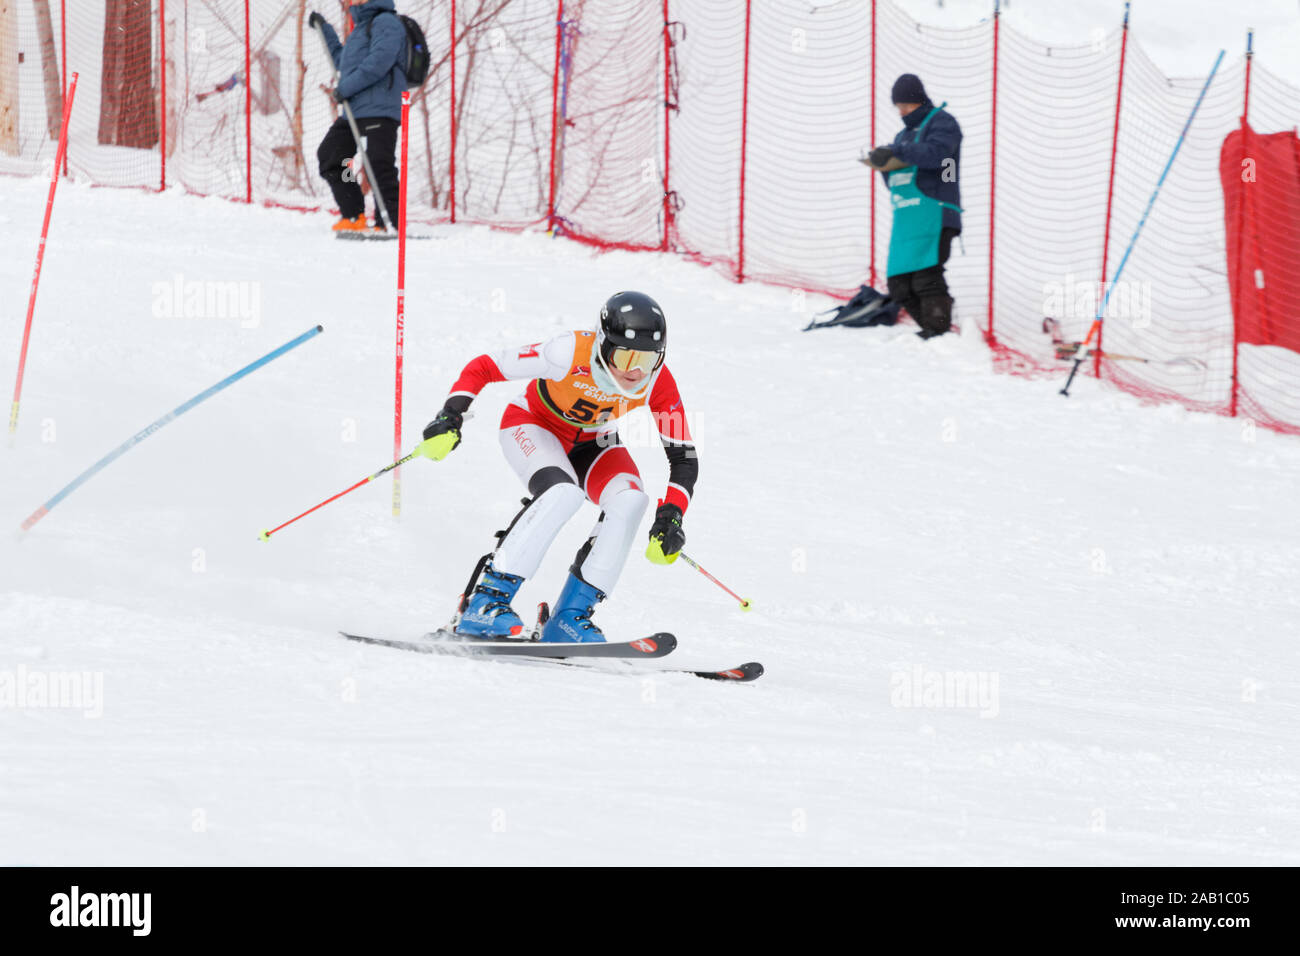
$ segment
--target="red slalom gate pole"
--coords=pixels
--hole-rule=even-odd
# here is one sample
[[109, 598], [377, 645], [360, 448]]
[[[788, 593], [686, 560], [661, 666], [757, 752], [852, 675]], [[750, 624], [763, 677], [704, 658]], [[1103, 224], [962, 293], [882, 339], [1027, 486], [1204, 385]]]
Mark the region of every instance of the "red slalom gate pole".
[[11, 443], [16, 430], [23, 382], [37, 295], [57, 185], [66, 153], [69, 123], [78, 80], [78, 73], [74, 72], [63, 105], [63, 117], [58, 148], [56, 152], [35, 264], [19, 358], [18, 367], [9, 423], [9, 432]]
[[[410, 92], [405, 90], [402, 95], [401, 125], [402, 131], [398, 219], [398, 263], [395, 362], [394, 458], [400, 458], [402, 443], [402, 430], [405, 306], [405, 275], [407, 228], [407, 179], [409, 130]], [[394, 474], [392, 505], [394, 518], [400, 516], [401, 498], [400, 471], [395, 469]]]
[[330, 503], [409, 461], [420, 456], [419, 451], [414, 451], [404, 457], [386, 466], [375, 473], [357, 482], [351, 486], [319, 503], [306, 511], [271, 529], [260, 532], [259, 539], [263, 541], [269, 541], [271, 536], [284, 528]]
[[[1126, 57], [1126, 49], [1129, 30], [1130, 3], [1126, 2], [1123, 26], [1114, 124], [1112, 142], [1112, 151], [1108, 184], [1108, 191], [1103, 241], [1103, 255], [1101, 273], [1101, 281], [1103, 286], [1107, 278], [1109, 242], [1112, 213], [1113, 190], [1116, 166], [1118, 136], [1120, 121]], [[1094, 376], [1100, 378], [1102, 352], [1101, 331], [1099, 327], [1094, 366]]]

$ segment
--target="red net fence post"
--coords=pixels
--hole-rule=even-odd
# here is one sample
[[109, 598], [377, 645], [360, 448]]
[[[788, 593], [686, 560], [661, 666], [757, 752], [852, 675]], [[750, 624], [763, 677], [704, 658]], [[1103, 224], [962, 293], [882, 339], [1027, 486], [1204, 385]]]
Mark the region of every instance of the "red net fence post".
[[663, 103], [663, 155], [662, 178], [662, 235], [660, 247], [663, 251], [669, 249], [672, 213], [670, 186], [671, 127], [670, 121], [673, 101], [672, 81], [673, 53], [672, 27], [669, 14], [669, 0], [663, 0], [662, 6], [663, 18], [663, 68], [664, 72]]
[[[67, 0], [60, 0], [60, 48], [59, 52], [61, 71], [61, 93], [63, 100], [67, 101], [67, 23], [66, 16]], [[65, 143], [62, 174], [66, 177], [68, 173], [68, 163], [67, 148]]]
[[742, 89], [742, 109], [740, 153], [738, 247], [736, 278], [737, 282], [744, 282], [744, 270], [746, 163], [748, 123], [749, 57], [750, 46], [751, 0], [745, 1], [744, 59]]
[[159, 60], [160, 107], [159, 111], [160, 123], [160, 173], [159, 192], [166, 190], [166, 171], [168, 126], [167, 99], [167, 65], [165, 0], [159, 0], [158, 22], [160, 51]]
[[[1238, 413], [1239, 382], [1240, 324], [1236, 313], [1243, 299], [1244, 255], [1245, 243], [1240, 240], [1244, 235], [1245, 215], [1247, 203], [1245, 190], [1241, 188], [1241, 198], [1238, 208], [1238, 237], [1237, 278], [1234, 284], [1234, 310], [1232, 360], [1232, 378], [1229, 415], [1236, 417]], [[1253, 31], [1248, 31], [1241, 124], [1241, 158], [1237, 173], [1243, 176], [1247, 160], [1249, 125], [1250, 88], [1251, 70], [1253, 55]]]
[[995, 287], [996, 177], [997, 131], [998, 73], [1000, 26], [1000, 0], [996, 0], [992, 22], [993, 42], [992, 69], [989, 192], [988, 289], [986, 340], [991, 347], [996, 348], [997, 342], [995, 327], [994, 291]]
[[253, 200], [253, 185], [252, 162], [253, 153], [252, 126], [252, 64], [250, 14], [250, 0], [244, 0], [244, 70], [243, 74], [245, 94], [245, 150], [246, 166], [245, 170], [246, 190], [246, 202], [251, 204]]
[[457, 23], [456, 0], [451, 0], [450, 9], [449, 85], [449, 174], [448, 203], [450, 222], [456, 223], [456, 162], [457, 128], [456, 71]]
[[557, 0], [557, 7], [555, 27], [555, 49], [552, 79], [551, 116], [551, 137], [549, 155], [547, 219], [547, 233], [554, 233], [556, 222], [556, 207], [555, 202], [557, 182], [556, 166], [557, 154], [558, 130], [560, 121], [559, 112], [559, 85], [562, 47], [564, 32], [564, 0]]
[[[870, 105], [870, 146], [874, 149], [877, 127], [877, 77], [876, 73], [877, 67], [876, 42], [877, 38], [877, 0], [871, 0], [870, 42], [871, 46]], [[877, 272], [876, 251], [876, 179], [873, 174], [869, 190], [870, 204], [869, 237], [870, 241], [869, 285], [876, 289], [879, 280]]]
[[[1122, 31], [1112, 139], [1110, 168], [1107, 186], [1106, 212], [1102, 243], [1102, 258], [1100, 281], [1104, 285], [1108, 280], [1109, 249], [1114, 191], [1114, 184], [1124, 83], [1124, 71], [1129, 31], [1130, 3], [1126, 2]], [[1102, 344], [1104, 325], [1098, 328], [1098, 337], [1094, 354], [1094, 377], [1101, 378]], [[1099, 295], [1105, 294], [1099, 290]]]

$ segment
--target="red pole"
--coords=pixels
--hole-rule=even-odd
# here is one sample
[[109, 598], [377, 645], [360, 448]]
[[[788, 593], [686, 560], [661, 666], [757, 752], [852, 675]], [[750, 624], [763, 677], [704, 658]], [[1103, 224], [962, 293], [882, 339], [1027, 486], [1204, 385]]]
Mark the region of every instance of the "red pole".
[[751, 0], [746, 0], [743, 79], [742, 86], [742, 127], [740, 169], [739, 220], [739, 245], [737, 271], [737, 282], [744, 282], [746, 184], [748, 101], [748, 91], [750, 46]]
[[[60, 7], [61, 53], [61, 91], [63, 99], [67, 102], [67, 45], [66, 12], [67, 0], [61, 0]], [[68, 176], [67, 157], [65, 148], [62, 170], [64, 176]]]
[[663, 0], [662, 4], [664, 25], [663, 34], [664, 64], [664, 164], [662, 182], [663, 197], [662, 204], [663, 232], [661, 242], [661, 250], [667, 250], [669, 245], [670, 219], [672, 214], [669, 193], [670, 143], [670, 108], [671, 88], [670, 75], [671, 39], [669, 21], [669, 0]]
[[456, 70], [455, 60], [456, 38], [456, 0], [451, 0], [450, 15], [451, 44], [450, 51], [450, 134], [449, 203], [451, 224], [456, 222], [456, 190], [455, 167], [457, 134], [456, 123], [456, 94], [455, 90]]
[[[1112, 143], [1112, 153], [1110, 166], [1103, 243], [1103, 256], [1101, 270], [1102, 294], [1107, 277], [1109, 241], [1112, 213], [1113, 189], [1116, 166], [1118, 134], [1119, 130], [1126, 56], [1126, 49], [1129, 27], [1129, 16], [1130, 4], [1126, 1], [1123, 26]], [[1099, 326], [1097, 341], [1094, 354], [1094, 375], [1099, 378], [1102, 353], [1102, 331]]]
[[73, 72], [71, 85], [63, 104], [63, 115], [59, 143], [51, 175], [51, 180], [38, 248], [21, 346], [16, 380], [9, 422], [9, 432], [11, 440], [16, 430], [27, 355], [34, 312], [55, 195], [61, 166], [65, 158], [70, 116], [79, 73]]
[[245, 100], [246, 166], [246, 202], [251, 204], [253, 200], [251, 126], [251, 60], [250, 21], [249, 0], [245, 0], [244, 7], [245, 51], [245, 73], [244, 80], [246, 93]]
[[556, 213], [556, 154], [558, 135], [558, 91], [562, 44], [564, 9], [563, 0], [558, 0], [557, 5], [556, 35], [554, 68], [553, 72], [551, 141], [549, 169], [549, 194], [547, 219], [548, 233], [554, 232]]
[[166, 186], [167, 109], [166, 66], [167, 68], [166, 48], [165, 0], [159, 0], [160, 71], [161, 99], [160, 103], [161, 123], [160, 174], [160, 192], [165, 190]]
[[988, 321], [987, 338], [990, 345], [996, 345], [996, 338], [994, 328], [994, 267], [996, 148], [998, 78], [999, 25], [1000, 21], [1000, 0], [995, 0], [995, 8], [993, 22], [992, 114], [991, 125], [990, 170], [990, 207], [988, 289]]
[[[1246, 187], [1247, 183], [1243, 181], [1241, 185], [1238, 216], [1238, 267], [1236, 297], [1237, 309], [1242, 307], [1244, 288], [1244, 268], [1246, 237], [1246, 216], [1245, 212], [1249, 191]], [[1253, 30], [1248, 30], [1243, 109], [1241, 122], [1242, 162], [1238, 167], [1243, 170], [1247, 147], [1246, 142], [1249, 129], [1249, 100], [1251, 73], [1253, 57]], [[1238, 323], [1234, 313], [1233, 328], [1232, 370], [1229, 413], [1233, 417], [1238, 416], [1239, 386], [1238, 359], [1239, 355], [1239, 338]]]
[[[402, 93], [401, 123], [402, 137], [400, 160], [399, 204], [397, 225], [398, 237], [397, 307], [396, 322], [395, 365], [394, 448], [394, 460], [401, 458], [402, 436], [405, 305], [405, 279], [407, 224], [407, 181], [409, 129], [410, 91]], [[401, 492], [400, 487], [400, 470], [395, 468], [392, 504], [394, 517], [400, 517]]]
[[[876, 43], [877, 1], [872, 0], [871, 9], [871, 42], [870, 107], [870, 141], [874, 149], [876, 129]], [[878, 279], [876, 261], [876, 177], [873, 172], [870, 176], [870, 285], [875, 289]]]

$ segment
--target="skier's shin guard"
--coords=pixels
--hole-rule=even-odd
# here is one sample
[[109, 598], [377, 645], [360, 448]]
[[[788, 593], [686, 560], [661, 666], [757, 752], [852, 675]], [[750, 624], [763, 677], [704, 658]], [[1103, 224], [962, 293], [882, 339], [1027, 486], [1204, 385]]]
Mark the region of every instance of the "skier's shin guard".
[[605, 496], [603, 511], [588, 541], [580, 551], [571, 570], [592, 586], [609, 596], [620, 575], [649, 502], [648, 496], [638, 488], [629, 485], [617, 493]]
[[577, 511], [586, 497], [577, 485], [570, 482], [553, 484], [531, 501], [516, 518], [496, 550], [492, 562], [497, 570], [529, 579], [534, 574], [551, 543], [562, 527]]

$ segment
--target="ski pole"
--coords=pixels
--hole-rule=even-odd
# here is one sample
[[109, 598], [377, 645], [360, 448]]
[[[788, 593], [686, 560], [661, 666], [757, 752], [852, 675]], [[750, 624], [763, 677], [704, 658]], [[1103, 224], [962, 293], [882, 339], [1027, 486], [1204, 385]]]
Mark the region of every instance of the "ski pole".
[[260, 368], [323, 331], [323, 327], [318, 325], [228, 376], [216, 384], [196, 395], [138, 432], [84, 471], [28, 517], [21, 525], [21, 531], [27, 531], [61, 501], [96, 474], [132, 448], [186, 412], [242, 378]]
[[270, 530], [263, 530], [259, 535], [259, 539], [263, 541], [269, 541], [271, 535], [337, 499], [355, 490], [363, 485], [404, 464], [421, 455], [418, 451], [414, 451], [406, 456], [386, 466], [342, 491], [328, 498], [311, 508]]
[[1065, 384], [1059, 394], [1066, 396], [1078, 370], [1091, 353], [1090, 346], [1095, 336], [1099, 336], [1105, 311], [1111, 294], [1125, 267], [1184, 141], [1226, 53], [1221, 49], [1176, 143], [1113, 277], [1109, 281], [1103, 298], [1097, 309], [1093, 320]]
[[742, 598], [730, 589], [705, 569], [683, 552], [679, 552], [679, 556], [691, 566], [700, 572], [707, 578], [738, 601], [742, 610], [747, 611], [752, 610], [752, 605], [749, 600]]
[[[397, 229], [397, 225], [389, 216], [378, 181], [375, 177], [366, 150], [363, 146], [357, 123], [347, 100], [342, 100], [341, 104], [362, 160], [368, 181], [378, 209], [386, 228]], [[333, 62], [323, 28], [317, 27], [317, 31], [328, 58]], [[332, 86], [336, 89], [341, 72], [335, 69]]]

